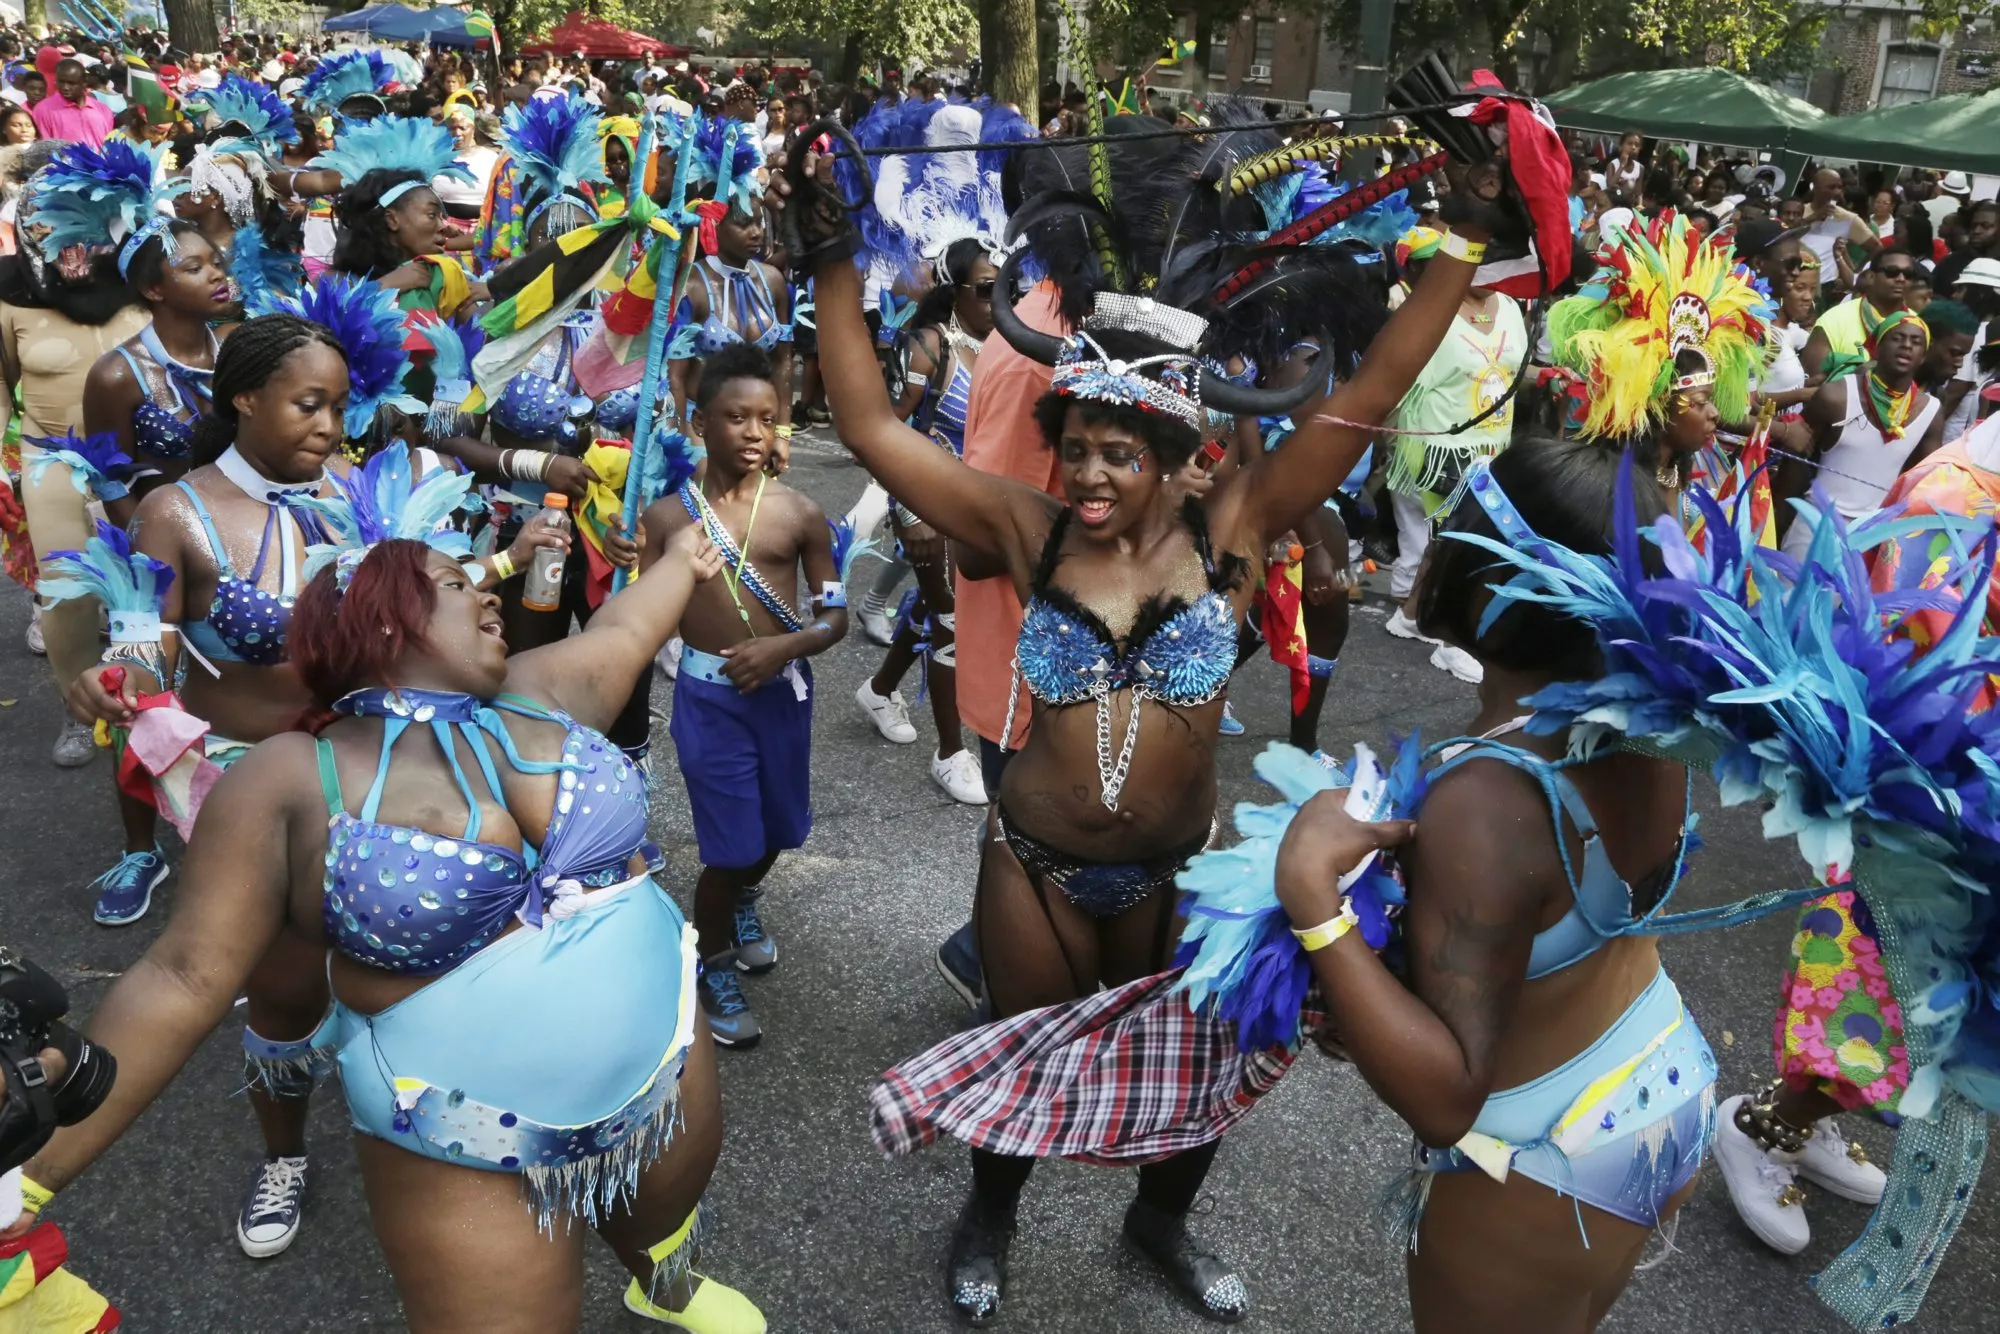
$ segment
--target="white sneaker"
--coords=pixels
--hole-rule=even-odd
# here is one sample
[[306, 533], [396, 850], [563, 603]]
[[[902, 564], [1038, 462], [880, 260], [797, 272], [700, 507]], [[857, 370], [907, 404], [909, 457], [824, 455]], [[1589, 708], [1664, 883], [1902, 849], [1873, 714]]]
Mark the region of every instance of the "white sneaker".
[[1844, 1139], [1831, 1117], [1815, 1122], [1813, 1134], [1799, 1158], [1797, 1169], [1807, 1180], [1846, 1200], [1871, 1206], [1878, 1204], [1884, 1192], [1886, 1179], [1884, 1171], [1870, 1161], [1862, 1145]]
[[97, 752], [92, 728], [67, 718], [52, 750], [52, 760], [58, 767], [75, 768], [90, 764]]
[[954, 800], [966, 804], [983, 806], [989, 801], [979, 764], [969, 750], [961, 749], [948, 758], [932, 757], [930, 767], [932, 779]]
[[1401, 605], [1397, 605], [1385, 624], [1385, 628], [1389, 634], [1395, 637], [1437, 645], [1443, 642], [1421, 633], [1416, 621], [1406, 615]]
[[894, 618], [885, 605], [872, 604], [864, 600], [860, 609], [859, 618], [864, 637], [876, 645], [886, 647], [893, 642], [896, 628]]
[[1463, 650], [1451, 645], [1437, 643], [1429, 659], [1433, 666], [1449, 673], [1460, 681], [1477, 684], [1483, 680], [1483, 668], [1479, 662]]
[[1723, 1102], [1717, 1109], [1713, 1153], [1732, 1202], [1744, 1223], [1761, 1241], [1784, 1255], [1796, 1255], [1805, 1249], [1811, 1238], [1804, 1207], [1805, 1193], [1796, 1183], [1796, 1163], [1766, 1151], [1735, 1125], [1735, 1113], [1749, 1095], [1739, 1095]]
[[896, 744], [912, 744], [917, 738], [917, 732], [910, 720], [907, 708], [898, 690], [893, 690], [885, 697], [875, 693], [869, 680], [863, 680], [856, 692], [855, 699], [884, 738]]
[[46, 656], [46, 649], [41, 620], [41, 610], [38, 603], [31, 606], [31, 618], [25, 633], [26, 645], [30, 653], [37, 656]]
[[676, 635], [665, 644], [656, 657], [656, 661], [669, 680], [677, 680], [679, 663], [685, 640]]

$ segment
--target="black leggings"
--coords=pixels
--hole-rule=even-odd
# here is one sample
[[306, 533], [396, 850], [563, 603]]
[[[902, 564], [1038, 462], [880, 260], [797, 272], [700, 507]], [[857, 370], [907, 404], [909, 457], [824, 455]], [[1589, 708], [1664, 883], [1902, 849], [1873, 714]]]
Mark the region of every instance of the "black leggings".
[[[1137, 1197], [1159, 1211], [1175, 1216], [1185, 1215], [1192, 1207], [1221, 1144], [1218, 1139], [1139, 1168]], [[1013, 1213], [1036, 1160], [1030, 1157], [1006, 1156], [975, 1148], [971, 1151], [975, 1197], [984, 1210], [1005, 1216]]]

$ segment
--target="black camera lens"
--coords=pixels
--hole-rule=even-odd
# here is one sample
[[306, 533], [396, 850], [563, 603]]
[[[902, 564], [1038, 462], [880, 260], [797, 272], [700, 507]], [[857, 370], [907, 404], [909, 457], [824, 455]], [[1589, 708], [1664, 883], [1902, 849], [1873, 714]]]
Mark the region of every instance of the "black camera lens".
[[62, 1082], [51, 1087], [51, 1094], [59, 1124], [67, 1126], [82, 1121], [102, 1105], [112, 1089], [116, 1076], [116, 1060], [108, 1050], [97, 1045], [59, 1021], [49, 1021], [45, 1031], [45, 1045], [62, 1053], [66, 1062], [66, 1072]]

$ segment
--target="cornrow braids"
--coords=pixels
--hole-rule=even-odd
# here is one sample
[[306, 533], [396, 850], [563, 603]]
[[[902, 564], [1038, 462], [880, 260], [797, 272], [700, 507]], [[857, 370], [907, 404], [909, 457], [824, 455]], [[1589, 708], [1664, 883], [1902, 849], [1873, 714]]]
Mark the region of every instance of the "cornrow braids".
[[212, 463], [234, 442], [240, 419], [233, 401], [236, 395], [261, 389], [292, 352], [311, 343], [320, 343], [345, 356], [344, 349], [325, 326], [296, 316], [277, 314], [257, 317], [243, 322], [224, 340], [217, 355], [212, 380], [213, 395], [212, 414], [200, 419], [193, 434], [192, 461], [196, 467]]
[[390, 232], [381, 199], [394, 186], [409, 182], [428, 184], [419, 173], [378, 168], [369, 171], [335, 197], [334, 212], [341, 229], [331, 267], [345, 273], [365, 278], [379, 277], [407, 262], [406, 256]]

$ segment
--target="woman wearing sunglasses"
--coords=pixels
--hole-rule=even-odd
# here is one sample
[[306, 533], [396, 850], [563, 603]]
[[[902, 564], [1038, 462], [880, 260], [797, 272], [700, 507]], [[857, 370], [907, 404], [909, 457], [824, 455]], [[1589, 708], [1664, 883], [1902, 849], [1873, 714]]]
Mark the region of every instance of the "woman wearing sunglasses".
[[[926, 681], [939, 740], [929, 768], [934, 781], [956, 801], [983, 806], [988, 800], [977, 757], [963, 746], [956, 696], [953, 575], [947, 544], [936, 531], [898, 503], [891, 512], [894, 534], [917, 577], [917, 598], [899, 619], [896, 633], [877, 673], [857, 689], [856, 700], [886, 739], [903, 745], [918, 738], [897, 686], [921, 653], [927, 657]], [[991, 305], [998, 269], [979, 239], [968, 237], [951, 243], [933, 263], [934, 284], [919, 303], [898, 351], [904, 374], [895, 411], [915, 429], [961, 458], [972, 374], [981, 344], [994, 327]]]

